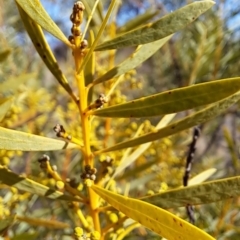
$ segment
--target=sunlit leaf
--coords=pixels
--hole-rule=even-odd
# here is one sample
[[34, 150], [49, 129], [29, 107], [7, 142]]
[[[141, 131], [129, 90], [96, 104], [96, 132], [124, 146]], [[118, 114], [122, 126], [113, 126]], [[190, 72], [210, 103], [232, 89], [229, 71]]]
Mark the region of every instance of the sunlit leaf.
[[131, 31], [125, 34], [123, 34], [98, 46], [95, 50], [117, 49], [128, 46], [134, 46], [149, 43], [161, 39], [170, 35], [182, 29], [195, 20], [203, 13], [213, 6], [215, 2], [208, 0], [203, 1], [198, 1], [181, 8], [174, 12], [169, 14], [154, 22], [138, 28]]
[[165, 210], [139, 200], [122, 196], [99, 187], [94, 184], [91, 188], [102, 198], [112, 206], [130, 218], [140, 223], [144, 226], [148, 228], [165, 238], [169, 240], [177, 240], [175, 239], [184, 240], [200, 239], [203, 240], [211, 240], [215, 239], [200, 229]]
[[20, 176], [10, 171], [6, 168], [2, 166], [0, 166], [0, 183], [5, 184], [9, 186], [14, 187], [20, 190], [41, 196], [43, 196], [51, 199], [55, 199], [69, 201], [81, 201], [79, 200], [81, 199], [70, 196], [65, 195], [61, 192], [50, 188], [37, 182], [25, 177]]
[[198, 184], [203, 182], [213, 175], [217, 170], [216, 168], [211, 168], [209, 169], [208, 169], [195, 176], [188, 181], [188, 186], [190, 186]]
[[12, 100], [14, 99], [11, 98], [3, 98], [5, 99], [0, 99], [0, 122], [3, 120], [6, 114], [10, 108], [12, 104]]
[[0, 53], [0, 62], [2, 62], [6, 60], [9, 55], [10, 55], [11, 51], [10, 49], [4, 49], [6, 50], [2, 50]]
[[237, 92], [240, 88], [240, 78], [231, 78], [233, 79], [228, 79], [213, 81], [209, 82], [171, 90], [138, 99], [125, 103], [100, 109], [101, 110], [95, 110], [92, 114], [103, 117], [125, 117], [123, 118], [135, 117], [137, 118], [142, 117], [157, 116], [183, 111], [189, 109], [195, 108], [200, 106], [205, 105], [218, 101], [227, 97]]
[[217, 116], [223, 112], [229, 107], [240, 99], [240, 91], [228, 97], [215, 103], [182, 119], [154, 132], [135, 138], [119, 143], [111, 147], [95, 152], [97, 154], [104, 152], [108, 152], [139, 145], [148, 142], [154, 141], [164, 137], [166, 137], [200, 124], [209, 120]]
[[[99, 1], [98, 6], [95, 12], [92, 17], [92, 21], [91, 25], [93, 26], [97, 26], [102, 22], [104, 17], [103, 18], [103, 14], [100, 10], [102, 7], [102, 1]], [[83, 5], [84, 4], [86, 12], [86, 15], [89, 16], [91, 15], [92, 9], [95, 3], [95, 0], [82, 0]]]
[[[93, 52], [90, 57], [89, 61], [87, 63], [84, 70], [85, 84], [86, 86], [92, 82], [94, 78], [95, 72], [95, 62], [96, 64], [95, 52]], [[91, 46], [93, 44], [94, 40], [94, 34], [92, 30], [90, 30], [90, 32], [88, 42], [89, 46]], [[92, 87], [89, 91], [88, 96], [88, 103], [91, 103], [92, 101], [92, 97], [93, 91]]]
[[[60, 40], [65, 43], [65, 44], [70, 46], [70, 44], [67, 38], [55, 23], [48, 14], [43, 7], [40, 1], [38, 0], [15, 0], [24, 11], [32, 20], [38, 24], [47, 31]], [[23, 17], [25, 17], [24, 14]]]
[[182, 207], [188, 204], [195, 205], [205, 204], [215, 202], [232, 198], [240, 196], [240, 176], [235, 177], [217, 180], [207, 182], [196, 185], [171, 190], [161, 193], [150, 196], [145, 197], [140, 200], [142, 200], [157, 206], [164, 208], [169, 208]]
[[[130, 154], [125, 159], [116, 169], [112, 177], [113, 178], [116, 176], [133, 163], [151, 146], [152, 142], [148, 142], [148, 143], [143, 144], [136, 149]], [[164, 127], [173, 119], [176, 114], [170, 114], [165, 116], [159, 121], [159, 122], [155, 128], [155, 130], [157, 130]], [[125, 174], [129, 173], [128, 172], [127, 170]]]
[[45, 64], [57, 80], [68, 93], [74, 98], [76, 97], [73, 94], [72, 90], [66, 78], [60, 69], [56, 59], [55, 58], [53, 53], [45, 37], [41, 27], [35, 22], [18, 6], [19, 12], [27, 32], [33, 43], [37, 51]]
[[64, 141], [54, 139], [35, 135], [18, 131], [8, 129], [0, 127], [0, 149], [12, 150], [31, 151], [48, 151], [73, 148], [78, 148], [78, 146], [72, 143], [68, 143]]
[[147, 9], [143, 14], [138, 15], [125, 23], [125, 24], [118, 29], [117, 32], [120, 33], [126, 32], [138, 27], [150, 20], [157, 15], [160, 11], [160, 10], [151, 9]]
[[145, 61], [150, 57], [166, 43], [172, 36], [172, 35], [157, 41], [147, 44], [143, 45], [136, 49], [136, 51], [128, 58], [120, 64], [116, 66], [103, 75], [96, 79], [93, 83], [94, 85], [108, 80], [121, 75], [135, 68], [139, 65]]

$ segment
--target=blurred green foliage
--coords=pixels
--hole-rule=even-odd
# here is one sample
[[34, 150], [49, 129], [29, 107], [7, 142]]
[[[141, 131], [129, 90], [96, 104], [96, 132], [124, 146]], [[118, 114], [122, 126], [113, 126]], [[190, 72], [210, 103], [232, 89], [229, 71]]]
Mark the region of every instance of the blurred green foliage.
[[[78, 108], [50, 73], [39, 57], [24, 29], [14, 3], [5, 1], [1, 6], [0, 39], [0, 98], [14, 97], [11, 107], [4, 117], [0, 126], [42, 136], [56, 137], [52, 129], [58, 122], [64, 126], [67, 132], [76, 138], [81, 139], [83, 134], [79, 122]], [[228, 28], [225, 20], [221, 14], [220, 8], [216, 7], [177, 34], [148, 60], [135, 70], [129, 71], [113, 93], [108, 105], [116, 105], [140, 96], [145, 96], [169, 89], [217, 79], [239, 76], [240, 62], [240, 48], [239, 39]], [[80, 212], [72, 210], [75, 206], [63, 201], [53, 201], [0, 184], [0, 207], [1, 217], [5, 217], [7, 224], [2, 221], [0, 225], [0, 232], [12, 240], [21, 239], [72, 239], [74, 226], [82, 226]], [[186, 152], [191, 141], [191, 129], [154, 142], [131, 166], [109, 183], [109, 190], [133, 197], [141, 197], [148, 194], [162, 192], [181, 185], [185, 167]], [[198, 150], [193, 167], [192, 176], [212, 167], [218, 169], [215, 178], [235, 176], [239, 174], [239, 151], [238, 147], [239, 135], [238, 103], [219, 117], [202, 125], [202, 134], [197, 146]], [[206, 231], [217, 239], [239, 239], [240, 235], [238, 226], [240, 219], [238, 209], [240, 205], [239, 197], [219, 202], [195, 207], [196, 226]], [[155, 117], [150, 119], [119, 119], [115, 120], [96, 118], [92, 119], [91, 148], [96, 151], [135, 136], [140, 136], [153, 130], [160, 117]], [[8, 151], [3, 149], [0, 152], [0, 164], [8, 167], [18, 174], [23, 174], [29, 178], [44, 185], [55, 189], [57, 180], [44, 174], [37, 161], [42, 156], [41, 152]], [[79, 176], [85, 167], [78, 162], [83, 161], [83, 155], [77, 150], [63, 150], [55, 152], [43, 152], [50, 156], [52, 165], [56, 165], [57, 170], [63, 180], [67, 179], [83, 194], [87, 193]], [[98, 171], [97, 183], [106, 183], [124, 158], [125, 150], [106, 153], [96, 157], [96, 167]], [[77, 85], [74, 79], [74, 63], [71, 49], [67, 49], [60, 42], [53, 44], [54, 51], [60, 66], [76, 94]], [[118, 50], [116, 55], [96, 52], [96, 76], [101, 76], [133, 51], [132, 47]], [[153, 232], [139, 226], [123, 239], [162, 239]], [[115, 223], [124, 216], [110, 208], [101, 217], [102, 224], [106, 226]], [[98, 97], [98, 93], [107, 92], [113, 85], [113, 81], [94, 86], [93, 100]], [[120, 223], [120, 228], [106, 234], [106, 239], [114, 239], [128, 224]], [[119, 28], [114, 21], [107, 28], [105, 32], [110, 38], [114, 37], [113, 29]], [[185, 208], [171, 210], [183, 219], [187, 219]], [[92, 225], [92, 218], [87, 213], [87, 207], [83, 205], [81, 209], [86, 218], [87, 224]], [[93, 31], [100, 27], [96, 23], [99, 16], [91, 24]], [[16, 214], [31, 217], [31, 219], [17, 217], [12, 219]], [[189, 112], [180, 113], [177, 117], [186, 116]], [[41, 223], [36, 220], [43, 218], [47, 220]], [[124, 3], [119, 9], [124, 8]]]

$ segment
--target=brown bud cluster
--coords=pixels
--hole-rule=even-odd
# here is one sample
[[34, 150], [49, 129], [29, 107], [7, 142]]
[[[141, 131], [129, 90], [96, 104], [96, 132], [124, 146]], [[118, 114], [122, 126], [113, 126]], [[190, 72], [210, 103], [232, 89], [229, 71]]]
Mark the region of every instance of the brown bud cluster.
[[104, 94], [100, 94], [98, 99], [95, 101], [96, 107], [96, 108], [100, 108], [104, 105], [103, 104], [108, 102], [108, 96], [107, 98]]
[[96, 178], [97, 169], [95, 168], [91, 168], [91, 167], [90, 165], [86, 165], [85, 167], [85, 171], [81, 174], [81, 178], [84, 179], [89, 179], [94, 181]]
[[77, 37], [82, 35], [80, 28], [80, 24], [82, 23], [83, 19], [83, 11], [86, 9], [81, 1], [78, 1], [74, 4], [72, 14], [70, 15], [70, 19], [73, 24], [71, 30], [72, 35], [68, 38], [71, 43], [74, 44], [74, 37]]
[[93, 102], [95, 103], [93, 103], [88, 106], [88, 110], [97, 109], [101, 108], [104, 104], [105, 103], [107, 103], [109, 101], [108, 96], [107, 98], [104, 94], [100, 94], [98, 98]]

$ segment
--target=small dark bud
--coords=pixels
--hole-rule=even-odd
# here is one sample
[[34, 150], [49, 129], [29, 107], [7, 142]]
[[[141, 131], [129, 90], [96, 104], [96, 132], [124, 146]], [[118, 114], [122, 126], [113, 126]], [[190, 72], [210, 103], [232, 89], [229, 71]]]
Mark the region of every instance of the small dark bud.
[[52, 129], [57, 133], [56, 135], [57, 137], [61, 137], [61, 133], [65, 133], [65, 130], [62, 125], [58, 124]]
[[79, 46], [83, 49], [84, 49], [88, 46], [88, 42], [85, 38], [81, 43], [81, 46]]
[[80, 175], [81, 179], [86, 179], [87, 177], [86, 178], [86, 173], [83, 173]]
[[91, 166], [89, 165], [85, 165], [85, 172], [87, 172], [91, 170]]

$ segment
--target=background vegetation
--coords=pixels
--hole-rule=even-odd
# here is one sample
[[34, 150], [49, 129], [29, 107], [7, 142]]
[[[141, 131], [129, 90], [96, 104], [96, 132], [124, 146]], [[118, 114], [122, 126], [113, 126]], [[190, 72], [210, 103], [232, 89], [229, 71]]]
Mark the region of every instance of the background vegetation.
[[[120, 104], [126, 101], [171, 89], [214, 80], [239, 76], [240, 60], [239, 27], [234, 24], [239, 17], [240, 4], [235, 1], [218, 1], [215, 6], [183, 30], [178, 32], [171, 40], [140, 66], [126, 73], [120, 83], [111, 95], [108, 105]], [[55, 138], [54, 126], [58, 123], [62, 125], [70, 135], [82, 140], [82, 130], [80, 125], [78, 108], [48, 70], [36, 51], [24, 28], [14, 1], [0, 1], [0, 34], [0, 100], [14, 96], [7, 112], [0, 124], [1, 127], [17, 130], [37, 135]], [[175, 135], [155, 141], [129, 166], [119, 174], [115, 172], [127, 153], [122, 150], [102, 154], [96, 157], [96, 167], [98, 171], [96, 183], [107, 184], [110, 191], [137, 198], [162, 192], [182, 185], [189, 145], [192, 141], [192, 127]], [[10, 187], [2, 183], [0, 187], [0, 213], [2, 221], [0, 225], [1, 232], [6, 239], [73, 239], [74, 227], [81, 226], [86, 232], [93, 220], [83, 205], [82, 212], [72, 210], [76, 207], [65, 201], [52, 200]], [[239, 159], [239, 110], [237, 102], [221, 115], [201, 125], [201, 135], [196, 144], [197, 149], [191, 171], [191, 177], [208, 170], [206, 175], [213, 179], [225, 178], [239, 175], [240, 170]], [[71, 149], [56, 151], [28, 152], [1, 149], [0, 154], [0, 164], [7, 167], [20, 176], [29, 178], [48, 187], [62, 191], [55, 178], [45, 174], [44, 169], [38, 161], [44, 153], [50, 157], [51, 164], [60, 176], [83, 194], [86, 190], [80, 176], [84, 169], [82, 153], [76, 149]], [[239, 196], [224, 201], [196, 206], [194, 210], [194, 220], [197, 227], [202, 229], [217, 239], [239, 239], [240, 233]], [[94, 117], [92, 121], [91, 148], [95, 151], [106, 148], [124, 140], [151, 132], [159, 121], [159, 117], [145, 118], [115, 119]], [[126, 27], [130, 19], [149, 11], [149, 21], [153, 21], [166, 14], [181, 7], [190, 1], [124, 1], [116, 8], [117, 14], [111, 20], [105, 31], [107, 38], [112, 39]], [[73, 89], [77, 94], [77, 85], [74, 78], [74, 61], [71, 50], [47, 33], [46, 35], [60, 66]], [[71, 34], [71, 23], [69, 19], [72, 9], [73, 1], [43, 1], [43, 5], [67, 36]], [[96, 52], [96, 69], [95, 78], [102, 75], [110, 69], [121, 62], [135, 50], [132, 46], [115, 51]], [[115, 230], [105, 235], [106, 239], [118, 239], [123, 229], [132, 224], [131, 219], [124, 223], [120, 221], [124, 216], [110, 208], [100, 216], [105, 226], [113, 226]], [[137, 224], [124, 239], [162, 239], [161, 237]], [[93, 102], [100, 93], [107, 94], [114, 82], [110, 81], [94, 87], [93, 95], [89, 97], [89, 102]], [[95, 34], [102, 21], [101, 14], [96, 14], [89, 27]], [[171, 209], [171, 212], [188, 221], [190, 214], [186, 214], [185, 207]], [[175, 120], [190, 115], [191, 109], [177, 114]], [[103, 1], [103, 10], [109, 5], [108, 1]], [[86, 224], [84, 225], [81, 214], [85, 216]]]

